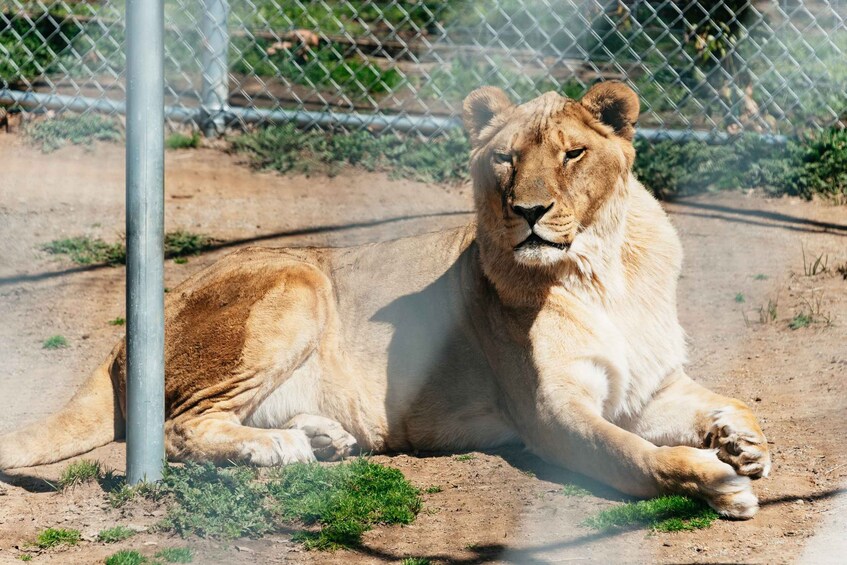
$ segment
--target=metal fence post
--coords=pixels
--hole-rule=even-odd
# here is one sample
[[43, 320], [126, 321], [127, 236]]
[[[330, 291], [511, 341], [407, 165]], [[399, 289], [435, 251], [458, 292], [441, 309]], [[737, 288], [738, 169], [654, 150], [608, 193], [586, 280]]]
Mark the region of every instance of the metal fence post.
[[164, 460], [164, 304], [163, 251], [164, 211], [164, 91], [163, 68], [164, 55], [163, 38], [164, 33], [163, 0], [127, 0], [127, 133], [126, 156], [127, 288], [127, 480], [129, 484], [161, 480]]
[[228, 63], [229, 35], [227, 25], [229, 8], [228, 0], [204, 0], [204, 11], [202, 17], [201, 30], [203, 38], [202, 53], [202, 93], [201, 129], [207, 137], [213, 137], [222, 132], [225, 125], [225, 113], [229, 96]]

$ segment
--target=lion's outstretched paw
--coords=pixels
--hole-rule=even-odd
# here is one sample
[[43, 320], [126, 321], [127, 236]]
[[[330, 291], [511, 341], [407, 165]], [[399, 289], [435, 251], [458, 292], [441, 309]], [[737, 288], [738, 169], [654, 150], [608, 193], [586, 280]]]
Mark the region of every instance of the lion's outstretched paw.
[[767, 441], [750, 410], [733, 407], [726, 407], [712, 412], [710, 416], [711, 425], [704, 439], [704, 447], [716, 449], [718, 458], [722, 461], [732, 466], [739, 474], [754, 478], [767, 477], [771, 468], [771, 461]]
[[286, 424], [286, 428], [302, 430], [309, 439], [315, 456], [319, 461], [336, 461], [351, 456], [359, 451], [357, 440], [340, 425], [337, 421], [321, 416], [306, 414], [301, 414], [294, 417]]

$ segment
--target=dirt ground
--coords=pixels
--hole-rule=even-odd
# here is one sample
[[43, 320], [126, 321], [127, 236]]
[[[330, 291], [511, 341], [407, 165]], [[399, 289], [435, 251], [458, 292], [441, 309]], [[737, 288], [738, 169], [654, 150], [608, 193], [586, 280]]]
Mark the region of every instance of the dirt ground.
[[[412, 526], [378, 528], [366, 534], [362, 550], [331, 553], [306, 552], [284, 534], [226, 544], [146, 532], [111, 546], [94, 541], [99, 530], [119, 523], [143, 530], [162, 518], [163, 510], [141, 504], [122, 511], [110, 508], [101, 489], [91, 484], [58, 494], [50, 487], [67, 463], [15, 471], [0, 477], [0, 563], [16, 563], [25, 551], [41, 563], [98, 563], [118, 549], [137, 549], [150, 556], [162, 547], [190, 545], [196, 549], [198, 563], [393, 563], [414, 555], [452, 563], [660, 562], [665, 563], [841, 563], [847, 534], [847, 382], [847, 282], [834, 269], [847, 261], [847, 208], [735, 193], [688, 198], [666, 205], [683, 241], [687, 257], [679, 292], [680, 316], [690, 338], [689, 373], [706, 385], [748, 402], [759, 416], [773, 449], [774, 467], [771, 477], [755, 483], [762, 511], [748, 522], [720, 521], [706, 531], [655, 535], [642, 530], [603, 536], [579, 525], [586, 517], [619, 502], [616, 493], [549, 466], [516, 450], [474, 455], [470, 460], [449, 455], [376, 457], [378, 461], [400, 468], [417, 487], [441, 486], [441, 492], [424, 495], [424, 509]], [[44, 156], [16, 135], [0, 135], [0, 433], [27, 424], [57, 410], [109, 351], [124, 330], [107, 322], [124, 314], [124, 268], [82, 267], [38, 250], [52, 239], [85, 234], [115, 241], [124, 230], [124, 150], [116, 145], [98, 145], [92, 150], [72, 147]], [[184, 229], [213, 236], [222, 242], [218, 248], [184, 264], [166, 263], [166, 285], [171, 286], [241, 245], [351, 245], [455, 226], [467, 221], [471, 204], [469, 188], [431, 186], [355, 171], [335, 178], [291, 176], [252, 172], [236, 157], [211, 149], [167, 153], [166, 229]], [[74, 527], [82, 530], [84, 542], [70, 549], [39, 552], [26, 545], [45, 527]], [[123, 471], [125, 446], [118, 442], [85, 455]], [[828, 272], [805, 277], [801, 248], [809, 256], [828, 255]], [[811, 306], [817, 321], [807, 328], [789, 329], [789, 319]], [[565, 496], [560, 485], [568, 480], [589, 486], [592, 496]], [[68, 349], [42, 350], [43, 339], [59, 334], [69, 339]], [[777, 320], [762, 322], [759, 309], [775, 301]]]

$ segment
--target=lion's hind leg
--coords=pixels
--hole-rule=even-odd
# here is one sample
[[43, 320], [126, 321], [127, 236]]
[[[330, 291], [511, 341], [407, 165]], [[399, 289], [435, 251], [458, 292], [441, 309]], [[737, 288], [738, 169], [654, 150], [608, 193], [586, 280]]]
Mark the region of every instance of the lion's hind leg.
[[[320, 270], [306, 263], [294, 262], [272, 272], [274, 285], [266, 287], [250, 305], [244, 324], [244, 336], [235, 367], [217, 375], [201, 364], [193, 368], [204, 377], [173, 391], [171, 395], [184, 397], [172, 406], [166, 426], [166, 445], [169, 459], [245, 463], [260, 466], [272, 466], [315, 461], [316, 444], [318, 454], [333, 457], [335, 445], [340, 456], [346, 455], [343, 446], [346, 439], [334, 427], [327, 442], [318, 431], [333, 428], [327, 424], [308, 426], [284, 423], [297, 414], [309, 411], [318, 403], [312, 392], [320, 389], [319, 382], [313, 382], [307, 387], [285, 387], [285, 383], [297, 374], [310, 374], [309, 363], [324, 340], [328, 320], [331, 316], [332, 292], [329, 280]], [[253, 416], [267, 398], [280, 390], [287, 391], [285, 401], [265, 424], [254, 425]], [[253, 284], [254, 276], [244, 268], [232, 278], [228, 287]], [[219, 316], [211, 321], [223, 328], [240, 320], [226, 319], [214, 310], [208, 315]], [[214, 355], [214, 342], [196, 341], [198, 349], [207, 355]], [[180, 356], [177, 351], [174, 358], [204, 361], [202, 356]], [[216, 297], [217, 303], [224, 303], [237, 297]], [[191, 373], [192, 366], [183, 366], [181, 374]]]

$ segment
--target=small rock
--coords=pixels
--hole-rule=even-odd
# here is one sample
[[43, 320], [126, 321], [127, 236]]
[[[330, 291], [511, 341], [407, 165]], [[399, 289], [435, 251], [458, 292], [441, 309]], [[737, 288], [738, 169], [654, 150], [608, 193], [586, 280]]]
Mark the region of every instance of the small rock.
[[251, 553], [255, 553], [254, 550], [244, 546], [235, 546], [236, 550], [240, 552]]

